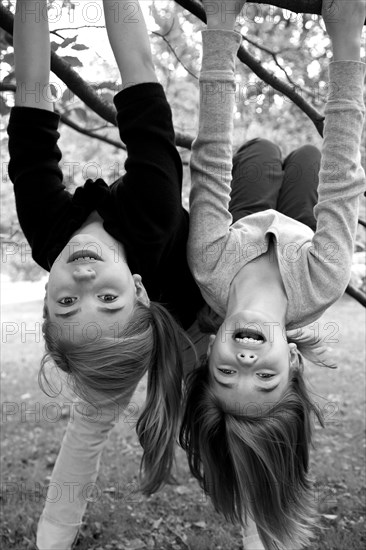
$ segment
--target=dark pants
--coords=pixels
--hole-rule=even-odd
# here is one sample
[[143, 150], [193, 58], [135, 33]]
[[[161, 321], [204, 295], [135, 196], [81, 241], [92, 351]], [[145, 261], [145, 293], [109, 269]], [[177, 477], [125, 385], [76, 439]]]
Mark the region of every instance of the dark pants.
[[231, 199], [229, 209], [233, 217], [233, 222], [249, 214], [258, 212], [268, 209], [274, 209], [307, 225], [315, 231], [316, 223], [313, 213], [313, 208], [317, 201], [318, 176], [320, 164], [320, 151], [314, 146], [306, 145], [292, 152], [282, 161], [281, 152], [278, 146], [267, 140], [256, 138], [246, 143], [238, 149], [233, 158], [232, 183]]

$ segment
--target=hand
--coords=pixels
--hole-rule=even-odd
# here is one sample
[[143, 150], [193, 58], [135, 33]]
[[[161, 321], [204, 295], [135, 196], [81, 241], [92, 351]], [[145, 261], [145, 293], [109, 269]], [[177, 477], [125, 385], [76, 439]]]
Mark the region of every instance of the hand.
[[207, 16], [207, 28], [212, 29], [233, 30], [235, 25], [236, 18], [240, 13], [245, 3], [245, 0], [202, 0], [203, 5]]
[[322, 14], [327, 31], [333, 43], [341, 47], [353, 45], [359, 48], [363, 26], [365, 21], [366, 13], [366, 0], [323, 0], [322, 5]]

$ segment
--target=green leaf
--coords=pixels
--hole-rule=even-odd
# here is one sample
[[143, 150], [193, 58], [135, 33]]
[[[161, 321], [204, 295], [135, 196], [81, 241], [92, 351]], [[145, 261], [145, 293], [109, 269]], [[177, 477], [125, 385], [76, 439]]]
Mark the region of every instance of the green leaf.
[[9, 64], [10, 65], [14, 65], [14, 53], [12, 52], [8, 53], [6, 53], [3, 57], [2, 61]]
[[73, 101], [75, 96], [74, 95], [74, 94], [68, 87], [64, 92], [61, 99], [62, 102]]
[[72, 46], [72, 49], [75, 50], [80, 51], [89, 49], [89, 47], [83, 44], [76, 44]]
[[61, 58], [68, 63], [73, 67], [82, 67], [83, 65], [81, 61], [76, 57], [70, 56], [65, 56]]
[[60, 45], [61, 48], [65, 48], [76, 41], [77, 37], [77, 35], [73, 36], [75, 37], [72, 37], [65, 39], [63, 43], [61, 44]]
[[51, 43], [51, 47], [52, 51], [56, 52], [60, 46], [57, 42], [53, 41]]
[[5, 84], [14, 83], [15, 79], [15, 72], [12, 70], [4, 77], [3, 82]]
[[0, 96], [0, 114], [3, 116], [9, 113], [10, 111], [10, 107], [7, 105], [2, 96]]
[[85, 109], [78, 107], [73, 109], [72, 108], [72, 112], [80, 119], [85, 123], [87, 122], [87, 114]]
[[54, 84], [50, 84], [50, 87], [52, 95], [54, 98], [58, 98], [58, 91]]

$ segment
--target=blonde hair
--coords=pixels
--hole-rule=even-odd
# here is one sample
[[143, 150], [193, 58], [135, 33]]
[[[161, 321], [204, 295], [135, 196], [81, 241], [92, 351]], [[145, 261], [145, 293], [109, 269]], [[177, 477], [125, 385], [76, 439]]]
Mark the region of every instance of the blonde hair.
[[[256, 415], [244, 415], [234, 411], [229, 411], [212, 390], [207, 357], [203, 358], [201, 366], [188, 376], [183, 415], [179, 439], [180, 444], [186, 452], [191, 472], [211, 499], [216, 510], [224, 515], [226, 519], [245, 527], [248, 515], [256, 522], [259, 535], [268, 550], [283, 548], [300, 548], [310, 542], [315, 506], [308, 474], [310, 448], [312, 437], [312, 416], [314, 415], [323, 427], [322, 415], [311, 399], [303, 377], [303, 355], [321, 366], [334, 367], [334, 363], [327, 358], [325, 348], [321, 347], [320, 338], [314, 338], [314, 334], [306, 328], [286, 333], [288, 341], [296, 343], [298, 348], [298, 365], [290, 370], [289, 382], [279, 402], [265, 411], [258, 410]], [[216, 333], [223, 320], [207, 306], [200, 311], [199, 320], [201, 332]]]
[[297, 548], [309, 543], [313, 523], [314, 507], [310, 482], [308, 476], [309, 454], [312, 434], [311, 417], [313, 412], [323, 426], [321, 414], [309, 397], [301, 372], [301, 366], [292, 369], [288, 386], [279, 402], [266, 412], [251, 416], [240, 415], [228, 411], [211, 389], [207, 358], [202, 365], [189, 375], [185, 405], [179, 440], [182, 447], [186, 452], [191, 472], [211, 499], [216, 510], [224, 515], [226, 519], [245, 527], [248, 515], [256, 522], [259, 535], [268, 550], [283, 548]]
[[131, 318], [117, 338], [106, 337], [82, 344], [76, 344], [58, 337], [45, 309], [45, 319], [43, 324], [46, 352], [42, 359], [39, 375], [40, 386], [46, 393], [53, 389], [46, 372], [46, 366], [50, 361], [67, 374], [68, 382], [76, 394], [94, 405], [103, 404], [107, 401], [116, 403], [130, 399], [138, 383], [144, 375], [148, 373], [147, 393], [146, 402], [137, 422], [136, 431], [140, 442], [144, 450], [141, 463], [141, 490], [148, 494], [155, 492], [168, 479], [174, 458], [174, 448], [180, 417], [183, 373], [182, 340], [186, 340], [192, 345], [188, 338], [167, 310], [159, 304], [151, 302], [149, 307], [137, 301]]

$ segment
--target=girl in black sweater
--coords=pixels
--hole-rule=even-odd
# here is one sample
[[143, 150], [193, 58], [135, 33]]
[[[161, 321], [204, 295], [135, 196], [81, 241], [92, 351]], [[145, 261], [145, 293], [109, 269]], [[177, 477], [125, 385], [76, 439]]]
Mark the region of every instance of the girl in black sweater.
[[142, 461], [144, 490], [149, 493], [157, 490], [170, 471], [180, 408], [183, 359], [182, 349], [190, 347], [184, 332], [192, 326], [203, 301], [188, 268], [186, 257], [186, 244], [188, 236], [188, 215], [181, 205], [182, 165], [176, 148], [171, 112], [161, 85], [157, 82], [144, 20], [138, 2], [134, 3], [135, 13], [131, 16], [131, 1], [103, 0], [108, 36], [121, 74], [123, 89], [114, 99], [120, 136], [127, 148], [126, 173], [109, 187], [103, 180], [89, 180], [72, 195], [65, 188], [59, 164], [61, 153], [57, 145], [59, 116], [55, 114], [47, 93], [50, 71], [50, 46], [46, 0], [18, 0], [14, 29], [17, 89], [8, 129], [10, 157], [9, 172], [14, 188], [18, 216], [35, 261], [50, 273], [45, 300], [43, 329], [47, 352], [42, 361], [41, 378], [47, 383], [45, 364], [51, 359], [66, 374], [76, 394], [98, 406], [114, 403], [123, 408], [128, 404], [140, 379], [148, 372], [147, 400], [137, 425], [137, 432], [144, 451]]

